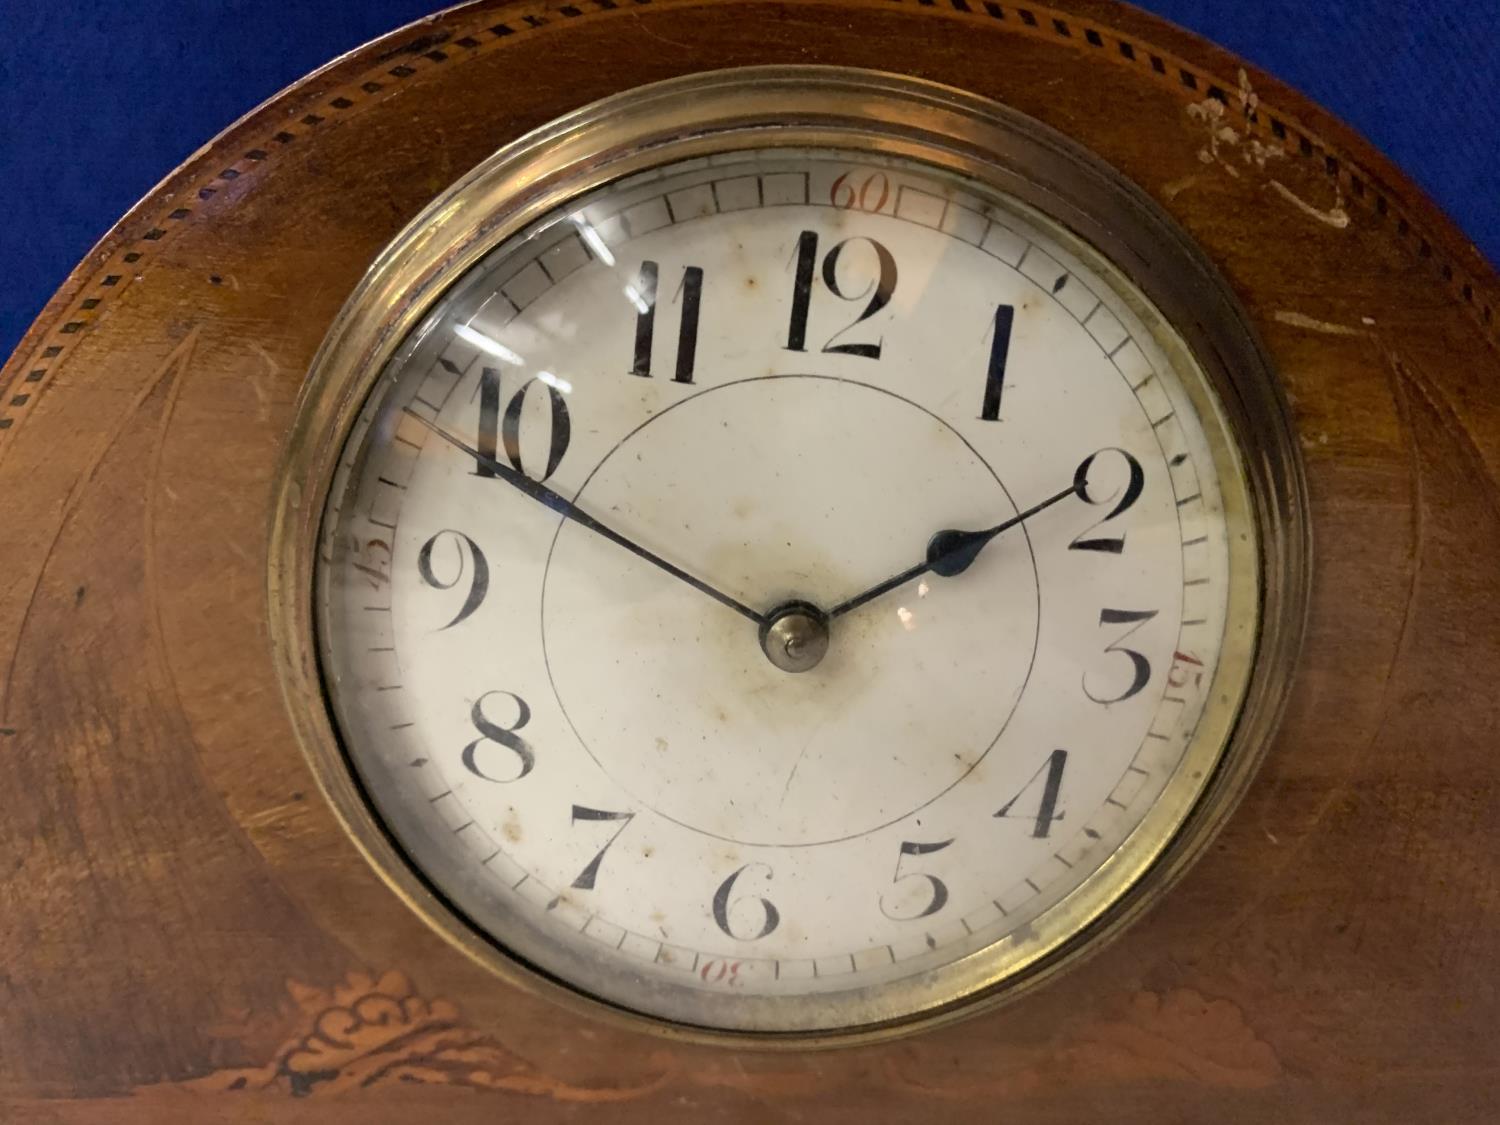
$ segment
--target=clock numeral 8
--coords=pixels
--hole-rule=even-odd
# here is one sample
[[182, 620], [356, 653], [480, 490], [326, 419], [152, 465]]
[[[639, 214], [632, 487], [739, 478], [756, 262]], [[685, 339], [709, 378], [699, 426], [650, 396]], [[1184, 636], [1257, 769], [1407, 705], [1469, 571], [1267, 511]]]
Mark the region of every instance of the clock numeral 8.
[[[520, 780], [533, 770], [535, 763], [535, 756], [529, 744], [515, 733], [527, 725], [531, 714], [529, 706], [518, 696], [506, 691], [491, 691], [476, 699], [471, 711], [471, 721], [481, 737], [465, 746], [461, 756], [462, 764], [472, 773], [483, 780], [504, 784]], [[482, 768], [480, 758], [482, 748], [492, 743], [511, 751], [519, 763], [519, 772], [510, 777], [496, 776]], [[487, 716], [484, 709], [486, 701], [497, 696], [506, 697], [514, 701], [517, 708], [517, 717], [511, 726], [503, 727]], [[493, 754], [484, 750], [485, 765], [493, 766]]]
[[[735, 886], [740, 877], [752, 868], [764, 868], [767, 880], [773, 876], [772, 868], [763, 863], [752, 863], [744, 865], [731, 874], [719, 887], [714, 896], [712, 904], [713, 917], [721, 930], [730, 938], [740, 941], [755, 941], [767, 936], [777, 928], [780, 918], [778, 909], [767, 898], [747, 895], [731, 901]], [[734, 910], [736, 914], [742, 916], [746, 911], [736, 909], [750, 897], [759, 903], [762, 914], [759, 931], [750, 934], [736, 933], [731, 927], [730, 911]]]

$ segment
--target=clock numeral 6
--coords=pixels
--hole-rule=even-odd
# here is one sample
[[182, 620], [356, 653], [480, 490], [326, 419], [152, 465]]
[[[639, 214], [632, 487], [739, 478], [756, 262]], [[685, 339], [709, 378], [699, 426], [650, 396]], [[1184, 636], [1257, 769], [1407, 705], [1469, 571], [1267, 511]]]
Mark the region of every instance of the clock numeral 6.
[[[520, 780], [533, 770], [535, 763], [535, 756], [529, 744], [515, 733], [527, 725], [531, 714], [529, 706], [517, 695], [504, 691], [490, 691], [474, 702], [471, 712], [471, 721], [481, 737], [465, 746], [461, 756], [462, 764], [474, 775], [486, 781], [505, 784]], [[510, 726], [502, 726], [485, 714], [486, 701], [496, 697], [503, 697], [514, 701], [518, 715]], [[495, 776], [495, 755], [485, 747], [491, 744], [506, 748], [516, 759], [520, 769], [512, 776]]]
[[[880, 359], [883, 343], [834, 343], [838, 338], [888, 305], [896, 288], [898, 273], [895, 258], [884, 245], [869, 237], [857, 236], [838, 243], [823, 260], [822, 275], [824, 285], [834, 297], [847, 301], [869, 300], [858, 317], [828, 340], [821, 350], [825, 353], [850, 355], [874, 359]], [[795, 268], [793, 298], [786, 349], [799, 352], [806, 351], [806, 333], [818, 253], [818, 234], [813, 231], [802, 231], [799, 237]], [[845, 293], [839, 282], [839, 264], [847, 249], [865, 243], [875, 254], [878, 276], [858, 292]]]
[[913, 920], [930, 916], [941, 910], [947, 903], [949, 896], [948, 888], [943, 881], [934, 875], [915, 872], [903, 875], [901, 866], [908, 857], [930, 855], [948, 848], [955, 841], [951, 839], [932, 843], [902, 842], [892, 881], [893, 887], [912, 880], [926, 880], [932, 893], [925, 907], [913, 914], [897, 914], [886, 905], [886, 895], [881, 895], [880, 908], [886, 917], [899, 921]]
[[[755, 941], [766, 937], [776, 929], [780, 920], [779, 911], [767, 898], [750, 895], [744, 895], [731, 901], [737, 881], [747, 872], [754, 868], [763, 868], [768, 881], [774, 874], [769, 865], [762, 863], [749, 863], [734, 872], [720, 885], [712, 900], [712, 914], [720, 929], [730, 938], [740, 941]], [[736, 932], [732, 927], [730, 915], [732, 910], [742, 922], [747, 911], [739, 908], [749, 898], [759, 903], [761, 918], [758, 930], [753, 933]]]
[[[465, 547], [472, 562], [468, 592], [458, 614], [437, 631], [442, 631], [461, 623], [478, 609], [485, 599], [489, 584], [489, 568], [485, 555], [475, 542], [464, 533], [446, 528], [431, 537], [420, 549], [417, 563], [419, 576], [427, 586], [440, 590], [451, 590], [461, 582], [465, 573]], [[434, 553], [445, 536], [453, 538], [457, 566], [451, 581], [443, 582], [434, 568]]]
[[494, 478], [496, 473], [489, 463], [498, 459], [498, 449], [503, 446], [505, 457], [517, 472], [525, 473], [521, 453], [521, 422], [529, 391], [535, 384], [545, 387], [550, 409], [550, 429], [547, 459], [543, 474], [532, 479], [543, 483], [555, 472], [568, 449], [571, 438], [571, 421], [565, 397], [556, 387], [535, 377], [526, 381], [511, 397], [501, 413], [501, 372], [494, 367], [482, 367], [478, 391], [479, 405], [476, 451], [479, 455], [474, 475], [484, 478]]

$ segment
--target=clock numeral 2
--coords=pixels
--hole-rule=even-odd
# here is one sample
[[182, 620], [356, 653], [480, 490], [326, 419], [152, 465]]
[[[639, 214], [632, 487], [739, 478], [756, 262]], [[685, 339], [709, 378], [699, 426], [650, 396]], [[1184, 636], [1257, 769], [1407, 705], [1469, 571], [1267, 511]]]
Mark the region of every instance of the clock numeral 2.
[[[834, 343], [843, 335], [887, 306], [895, 290], [898, 274], [895, 258], [885, 246], [872, 238], [857, 236], [838, 243], [823, 260], [822, 275], [824, 285], [834, 297], [846, 301], [862, 301], [868, 294], [869, 300], [856, 319], [829, 339], [821, 349], [823, 353], [844, 354], [874, 359], [881, 358], [883, 340], [872, 343]], [[799, 237], [794, 277], [793, 298], [786, 349], [799, 352], [806, 351], [806, 333], [818, 252], [818, 234], [812, 231], [802, 231]], [[848, 246], [865, 243], [875, 252], [879, 276], [859, 292], [846, 294], [841, 288], [838, 279], [840, 259]]]
[[1048, 838], [1052, 821], [1064, 819], [1057, 809], [1063, 777], [1068, 757], [1068, 750], [1058, 749], [1053, 751], [1045, 763], [1036, 772], [1024, 788], [994, 814], [995, 818], [1010, 818], [1018, 814], [1030, 818], [1033, 814], [1029, 811], [1017, 813], [1015, 806], [1042, 780], [1041, 794], [1036, 809], [1032, 835], [1036, 838]]
[[[681, 308], [674, 381], [690, 385], [693, 381], [704, 271], [699, 267], [689, 266], [684, 269], [683, 279], [679, 292]], [[637, 313], [632, 374], [641, 377], [652, 378], [652, 355], [657, 305], [659, 265], [656, 261], [642, 261], [634, 294], [637, 299]]]
[[[1120, 555], [1124, 550], [1126, 537], [1123, 533], [1117, 537], [1089, 538], [1085, 537], [1130, 509], [1140, 497], [1144, 489], [1145, 473], [1139, 461], [1124, 449], [1108, 448], [1092, 454], [1081, 463], [1075, 475], [1074, 486], [1078, 496], [1086, 502], [1095, 505], [1109, 503], [1119, 496], [1119, 500], [1104, 518], [1096, 523], [1070, 543], [1070, 550], [1094, 551]], [[1089, 477], [1097, 459], [1106, 454], [1118, 454], [1125, 462], [1128, 469], [1128, 479], [1122, 494], [1118, 491], [1106, 497], [1092, 495], [1089, 488]]]
[[[529, 706], [517, 695], [504, 691], [491, 691], [479, 697], [471, 708], [471, 721], [480, 737], [464, 747], [461, 756], [462, 764], [477, 777], [490, 782], [505, 784], [520, 780], [529, 774], [535, 766], [535, 756], [529, 744], [516, 733], [527, 725], [531, 714]], [[515, 756], [519, 769], [512, 777], [496, 776], [482, 766], [494, 767], [490, 751], [484, 751], [485, 762], [481, 763], [481, 750], [491, 743], [503, 747]], [[517, 709], [517, 717], [510, 727], [502, 726], [486, 715], [485, 702], [495, 697], [505, 697], [514, 701]]]
[[522, 414], [531, 388], [536, 385], [544, 386], [549, 400], [550, 428], [547, 462], [543, 474], [532, 479], [543, 483], [555, 472], [568, 449], [571, 438], [571, 420], [565, 397], [557, 388], [536, 378], [528, 379], [511, 397], [501, 414], [501, 371], [492, 367], [483, 367], [478, 391], [479, 409], [476, 449], [478, 456], [474, 475], [484, 478], [493, 478], [497, 475], [490, 463], [498, 460], [498, 446], [503, 447], [506, 459], [517, 472], [524, 473], [520, 444]]

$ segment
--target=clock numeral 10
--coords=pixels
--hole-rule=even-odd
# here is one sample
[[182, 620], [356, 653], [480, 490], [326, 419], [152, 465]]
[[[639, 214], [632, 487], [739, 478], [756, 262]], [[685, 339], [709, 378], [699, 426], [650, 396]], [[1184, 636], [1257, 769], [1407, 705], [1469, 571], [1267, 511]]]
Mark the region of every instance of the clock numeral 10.
[[543, 483], [556, 471], [568, 449], [571, 439], [571, 420], [565, 397], [556, 387], [537, 376], [527, 380], [511, 397], [501, 413], [501, 371], [492, 367], [483, 367], [478, 390], [479, 414], [475, 451], [478, 455], [474, 475], [484, 478], [497, 477], [492, 464], [498, 460], [499, 447], [503, 447], [505, 458], [516, 471], [524, 474], [520, 443], [522, 417], [529, 391], [538, 384], [544, 387], [549, 401], [550, 429], [547, 459], [543, 474], [532, 479]]
[[[634, 376], [652, 378], [652, 356], [656, 320], [659, 268], [658, 262], [647, 260], [642, 262], [632, 295], [637, 307], [633, 365], [631, 371]], [[684, 269], [682, 285], [678, 291], [681, 304], [674, 382], [689, 384], [693, 382], [704, 272], [700, 267], [689, 266]]]

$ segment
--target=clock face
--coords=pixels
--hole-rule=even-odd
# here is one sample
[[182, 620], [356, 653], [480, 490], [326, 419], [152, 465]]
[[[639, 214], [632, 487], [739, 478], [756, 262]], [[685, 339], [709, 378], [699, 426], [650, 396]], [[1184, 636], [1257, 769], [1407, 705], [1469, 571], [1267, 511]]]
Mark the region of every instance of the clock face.
[[1024, 205], [926, 163], [844, 149], [755, 148], [656, 167], [579, 196], [500, 244], [453, 283], [386, 365], [348, 438], [325, 510], [316, 609], [326, 686], [346, 754], [386, 828], [430, 886], [508, 955], [614, 1006], [698, 1027], [817, 1032], [902, 1018], [994, 984], [1069, 939], [1130, 885], [1193, 807], [1217, 764], [1248, 679], [1259, 614], [1253, 528], [1232, 438], [1204, 374], [1148, 301], [1100, 255]]

